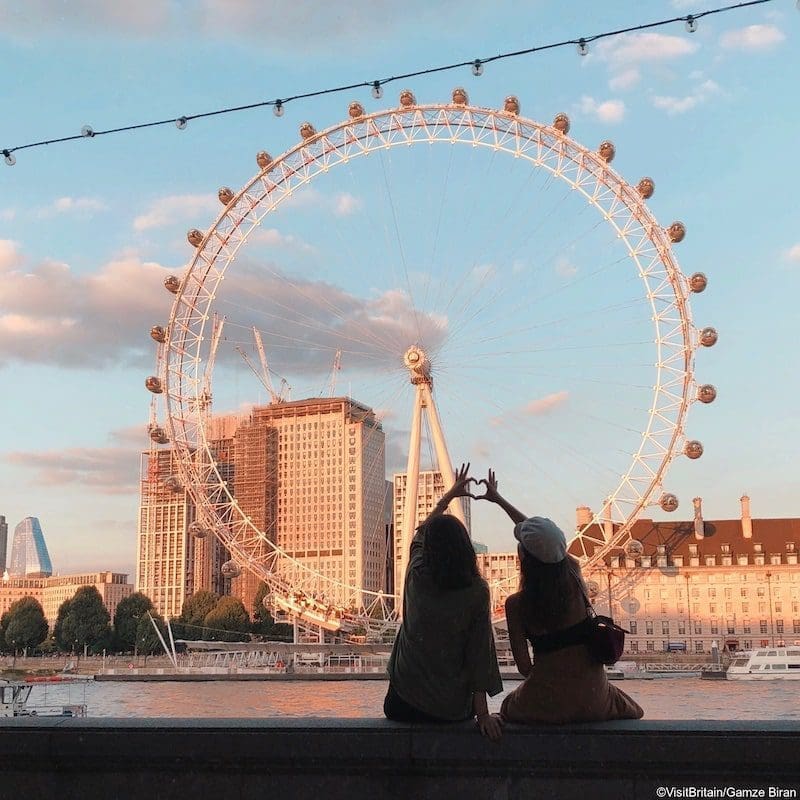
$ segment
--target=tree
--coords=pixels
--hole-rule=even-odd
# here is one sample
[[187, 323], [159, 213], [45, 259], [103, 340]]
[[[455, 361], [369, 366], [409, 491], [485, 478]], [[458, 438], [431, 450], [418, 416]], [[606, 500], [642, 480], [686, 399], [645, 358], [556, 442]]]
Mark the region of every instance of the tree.
[[5, 622], [3, 629], [6, 644], [15, 652], [19, 649], [32, 649], [39, 646], [47, 637], [49, 627], [40, 603], [34, 597], [24, 597], [12, 604], [3, 618]]
[[152, 616], [165, 642], [168, 636], [164, 619], [160, 615], [150, 612], [145, 612], [139, 619], [137, 624], [135, 636], [135, 645], [137, 652], [145, 656], [145, 665], [147, 656], [164, 651], [163, 647], [150, 618]]
[[255, 595], [252, 632], [266, 638], [273, 640], [282, 640], [293, 641], [293, 629], [291, 625], [275, 622], [273, 617], [264, 602], [270, 592], [266, 583], [262, 581]]
[[140, 592], [136, 592], [121, 600], [115, 611], [114, 618], [114, 633], [115, 647], [121, 651], [128, 652], [136, 649], [137, 630], [140, 620], [148, 614], [146, 613], [154, 608], [152, 602], [147, 596]]
[[223, 641], [242, 641], [246, 640], [251, 627], [250, 618], [242, 602], [236, 597], [226, 596], [219, 599], [218, 603], [206, 616], [204, 622], [205, 629], [204, 635], [207, 639]]
[[[67, 649], [74, 647], [78, 655], [86, 647], [96, 652], [109, 645], [111, 638], [110, 616], [97, 589], [93, 586], [84, 586], [79, 588], [70, 601], [59, 626], [57, 621], [59, 644]], [[59, 617], [64, 606], [59, 610]]]
[[179, 620], [182, 624], [184, 639], [202, 639], [205, 616], [215, 608], [220, 598], [216, 593], [202, 590], [185, 599]]

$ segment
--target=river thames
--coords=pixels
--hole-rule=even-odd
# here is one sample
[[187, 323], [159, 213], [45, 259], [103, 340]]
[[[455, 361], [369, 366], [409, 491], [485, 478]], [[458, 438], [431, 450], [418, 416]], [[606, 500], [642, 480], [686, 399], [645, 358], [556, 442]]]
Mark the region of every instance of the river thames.
[[[382, 716], [382, 702], [388, 685], [385, 681], [305, 682], [204, 682], [184, 683], [90, 682], [83, 684], [43, 684], [35, 687], [30, 704], [49, 703], [86, 702], [88, 717], [176, 717], [274, 718], [279, 717], [328, 717], [373, 718]], [[790, 720], [800, 719], [799, 684], [793, 681], [747, 682], [706, 681], [691, 676], [614, 682], [643, 706], [646, 719]], [[503, 697], [517, 686], [517, 681], [505, 680], [503, 693], [490, 700], [490, 710], [498, 710]]]

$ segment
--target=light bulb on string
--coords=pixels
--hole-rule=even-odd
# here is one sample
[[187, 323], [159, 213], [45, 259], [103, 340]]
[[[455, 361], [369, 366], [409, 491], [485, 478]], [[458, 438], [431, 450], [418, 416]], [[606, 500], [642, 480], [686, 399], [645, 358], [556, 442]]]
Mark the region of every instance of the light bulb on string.
[[188, 122], [187, 117], [181, 116], [175, 120], [175, 124], [178, 129], [182, 130], [186, 129]]
[[483, 65], [480, 59], [475, 59], [473, 63], [471, 68], [472, 70], [472, 74], [477, 77], [482, 75], [484, 70]]
[[9, 150], [5, 149], [2, 152], [5, 162], [8, 166], [12, 166], [16, 164], [16, 159], [14, 155]]
[[88, 138], [91, 138], [95, 136], [95, 133], [93, 129], [90, 125], [84, 125], [81, 129], [81, 136]]
[[274, 104], [273, 112], [276, 117], [281, 117], [284, 113], [284, 109], [282, 101], [279, 99], [277, 99]]
[[383, 94], [383, 90], [380, 81], [374, 81], [372, 85], [371, 93], [374, 99], [378, 99], [382, 98]]
[[694, 33], [697, 29], [697, 20], [691, 15], [687, 15], [685, 22], [685, 26], [688, 33]]
[[578, 42], [577, 47], [577, 52], [582, 56], [586, 56], [588, 53], [588, 46], [585, 39], [581, 38]]

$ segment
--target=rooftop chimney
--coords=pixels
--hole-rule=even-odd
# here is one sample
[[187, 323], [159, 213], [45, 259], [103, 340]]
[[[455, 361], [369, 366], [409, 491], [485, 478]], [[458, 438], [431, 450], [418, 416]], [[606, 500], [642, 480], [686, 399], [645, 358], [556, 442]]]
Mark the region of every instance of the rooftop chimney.
[[587, 505], [576, 507], [576, 524], [578, 529], [580, 529], [591, 522], [593, 515], [591, 510]]
[[745, 494], [740, 498], [741, 506], [741, 520], [742, 534], [745, 539], [749, 539], [752, 538], [752, 521], [750, 511], [750, 500], [749, 496]]
[[702, 512], [702, 498], [698, 497], [693, 498], [694, 512], [694, 532], [696, 540], [702, 540], [704, 537], [704, 522]]

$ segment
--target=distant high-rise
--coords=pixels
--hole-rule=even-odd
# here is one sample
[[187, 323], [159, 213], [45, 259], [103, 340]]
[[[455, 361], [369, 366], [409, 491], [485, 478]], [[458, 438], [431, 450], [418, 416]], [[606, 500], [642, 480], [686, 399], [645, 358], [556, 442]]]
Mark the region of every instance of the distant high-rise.
[[6, 567], [7, 553], [8, 527], [5, 516], [0, 515], [0, 573], [4, 572]]
[[39, 520], [34, 517], [26, 517], [16, 526], [13, 539], [9, 567], [9, 575], [16, 576], [47, 577], [51, 575], [53, 571], [49, 555]]
[[[394, 477], [394, 593], [399, 596], [402, 592], [404, 577], [401, 564], [403, 560], [402, 545], [402, 537], [404, 522], [403, 518], [406, 498], [407, 477], [405, 473], [396, 473]], [[415, 528], [426, 519], [445, 492], [444, 481], [440, 471], [420, 471], [417, 498], [417, 512], [414, 524]], [[468, 533], [471, 529], [471, 510], [468, 497], [461, 498]]]
[[136, 577], [135, 588], [151, 599], [157, 612], [167, 618], [180, 616], [185, 599], [197, 591], [206, 590], [222, 593], [223, 586], [220, 571], [225, 552], [216, 537], [196, 538], [189, 533], [189, 526], [195, 519], [195, 507], [188, 493], [179, 481], [176, 460], [171, 450], [159, 450], [143, 454], [141, 469], [141, 503], [139, 511]]

